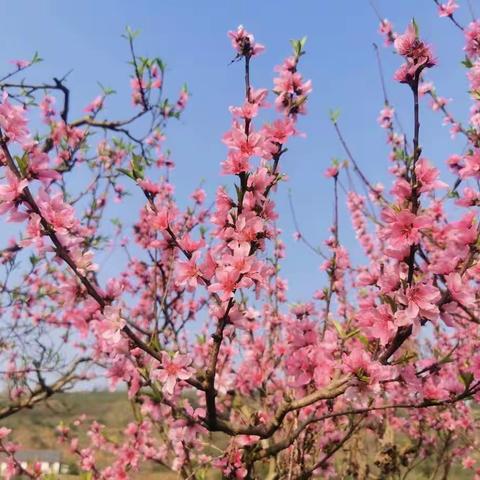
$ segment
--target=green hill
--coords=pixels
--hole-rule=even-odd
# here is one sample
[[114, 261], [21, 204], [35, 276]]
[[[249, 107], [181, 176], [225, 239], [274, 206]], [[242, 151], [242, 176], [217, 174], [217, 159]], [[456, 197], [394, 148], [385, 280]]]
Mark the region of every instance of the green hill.
[[[124, 427], [133, 419], [132, 410], [126, 392], [92, 391], [94, 392], [80, 392], [60, 394], [53, 397], [46, 403], [38, 405], [32, 409], [26, 409], [2, 421], [1, 425], [12, 429], [12, 439], [22, 445], [26, 449], [45, 449], [58, 450], [62, 452], [63, 462], [74, 467], [76, 458], [69, 452], [68, 445], [61, 445], [57, 439], [55, 429], [62, 421], [67, 426], [84, 414], [89, 422], [95, 420], [108, 427], [108, 432], [113, 435], [120, 435]], [[158, 467], [153, 466], [137, 474], [136, 478], [148, 480], [152, 479], [171, 480], [179, 478], [176, 474], [163, 471]], [[104, 455], [98, 455], [100, 465], [108, 464], [109, 459]], [[84, 433], [78, 435], [82, 444], [88, 447], [88, 440]]]

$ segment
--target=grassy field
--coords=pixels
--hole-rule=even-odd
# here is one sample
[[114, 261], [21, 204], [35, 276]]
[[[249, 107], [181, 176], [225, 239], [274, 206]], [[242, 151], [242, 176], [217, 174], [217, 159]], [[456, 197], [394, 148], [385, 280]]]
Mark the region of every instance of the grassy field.
[[[13, 439], [21, 444], [23, 448], [32, 449], [43, 449], [58, 450], [62, 452], [63, 463], [74, 465], [75, 459], [66, 446], [62, 446], [56, 439], [55, 428], [62, 420], [67, 426], [82, 414], [86, 414], [89, 420], [96, 420], [100, 423], [106, 425], [113, 435], [119, 434], [127, 424], [133, 418], [130, 404], [125, 393], [121, 392], [82, 392], [58, 395], [45, 404], [39, 405], [30, 410], [25, 410], [4, 420], [1, 425], [13, 429]], [[135, 477], [141, 480], [170, 480], [179, 479], [176, 474], [164, 471], [158, 468], [142, 471]], [[63, 475], [61, 480], [79, 478], [78, 476]], [[106, 463], [109, 458], [98, 456], [100, 463]], [[84, 435], [80, 435], [81, 440], [85, 439]]]

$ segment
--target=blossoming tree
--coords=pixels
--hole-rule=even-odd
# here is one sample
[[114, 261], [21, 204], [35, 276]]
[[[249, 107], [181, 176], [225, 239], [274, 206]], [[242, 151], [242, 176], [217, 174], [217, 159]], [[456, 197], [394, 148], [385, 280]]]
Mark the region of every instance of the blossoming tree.
[[[275, 193], [284, 184], [283, 161], [290, 138], [298, 134], [297, 122], [306, 112], [312, 84], [299, 73], [306, 40], [292, 41], [293, 52], [276, 69], [272, 91], [251, 85], [250, 72], [263, 48], [243, 27], [229, 33], [237, 65], [242, 65], [245, 84], [243, 104], [230, 108], [233, 123], [223, 138], [227, 150], [221, 169], [230, 187], [219, 187], [210, 206], [202, 189], [193, 191], [187, 207], [179, 207], [168, 174], [175, 165], [163, 145], [168, 121], [180, 117], [189, 97], [185, 87], [173, 102], [165, 94], [163, 61], [136, 55], [132, 30], [125, 35], [131, 52], [133, 113], [125, 119], [111, 121], [105, 113], [111, 91], [107, 90], [86, 107], [84, 117], [70, 119], [69, 91], [64, 78], [43, 85], [15, 79], [40, 59], [16, 62], [15, 70], [0, 80], [3, 95], [0, 106], [0, 212], [4, 221], [17, 224], [15, 237], [1, 250], [1, 355], [7, 395], [2, 401], [0, 419], [16, 414], [95, 375], [127, 389], [135, 413], [120, 442], [111, 438], [105, 426], [80, 420], [76, 425], [89, 431], [89, 444], [83, 444], [68, 425], [58, 426], [58, 436], [77, 457], [80, 468], [96, 479], [127, 479], [148, 462], [177, 471], [181, 478], [206, 478], [215, 470], [232, 479], [405, 478], [427, 463], [433, 478], [445, 478], [458, 463], [475, 472], [477, 442], [474, 409], [480, 394], [479, 299], [480, 113], [480, 21], [462, 27], [455, 17], [456, 2], [438, 3], [439, 13], [465, 34], [465, 62], [472, 104], [469, 118], [461, 124], [447, 111], [447, 102], [427, 80], [427, 71], [437, 63], [414, 21], [399, 35], [385, 19], [379, 29], [398, 56], [395, 80], [405, 85], [405, 102], [411, 102], [413, 123], [401, 134], [387, 97], [379, 118], [392, 152], [388, 161], [394, 186], [388, 191], [366, 178], [345, 142], [336, 112], [331, 120], [350, 161], [333, 165], [325, 172], [334, 185], [334, 220], [320, 257], [328, 282], [302, 304], [289, 304], [286, 280], [279, 273], [285, 250], [276, 221]], [[465, 137], [466, 149], [447, 160], [455, 179], [451, 186], [439, 179], [439, 171], [422, 150], [420, 106], [428, 96], [454, 134]], [[364, 264], [353, 265], [338, 233], [338, 204], [344, 191], [357, 241], [364, 254]], [[7, 476], [41, 477], [40, 469], [24, 469], [16, 459], [18, 447], [9, 428], [0, 428], [0, 449], [8, 458]], [[144, 198], [132, 231], [115, 219], [107, 229], [111, 201], [129, 203], [127, 193]], [[105, 281], [94, 259], [109, 248], [123, 262], [120, 273]], [[275, 120], [261, 123], [267, 109], [277, 112]], [[98, 461], [98, 451], [106, 452], [112, 460], [106, 465]], [[39, 113], [44, 126], [33, 127]], [[355, 189], [354, 174], [365, 193]]]

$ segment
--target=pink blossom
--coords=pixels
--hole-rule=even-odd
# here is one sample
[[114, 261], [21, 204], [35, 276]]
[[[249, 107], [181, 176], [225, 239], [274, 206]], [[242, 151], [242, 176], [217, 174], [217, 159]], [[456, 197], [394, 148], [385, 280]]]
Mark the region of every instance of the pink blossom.
[[105, 341], [110, 345], [114, 346], [121, 342], [122, 338], [122, 329], [126, 326], [126, 321], [122, 317], [120, 307], [108, 306], [104, 310], [102, 318], [97, 325], [98, 332]]
[[227, 35], [231, 38], [232, 46], [236, 51], [238, 55], [248, 57], [257, 55], [263, 52], [265, 48], [264, 46], [255, 42], [253, 35], [246, 31], [242, 25], [239, 25], [236, 31], [229, 31]]
[[380, 114], [377, 120], [382, 128], [391, 128], [394, 115], [394, 109], [391, 107], [387, 105], [380, 112]]
[[71, 256], [74, 261], [78, 271], [84, 275], [88, 272], [94, 271], [98, 270], [98, 266], [93, 261], [94, 259], [94, 255], [93, 251], [83, 251], [78, 248], [74, 248], [71, 252]]
[[388, 224], [384, 234], [387, 241], [393, 248], [401, 249], [419, 242], [421, 230], [431, 227], [431, 219], [426, 215], [416, 215], [409, 210], [393, 211], [395, 210], [383, 210], [382, 215], [383, 220]]
[[238, 286], [239, 274], [233, 267], [218, 269], [215, 274], [216, 280], [207, 288], [211, 292], [216, 293], [220, 292], [220, 296], [223, 301], [229, 300], [234, 294], [235, 290]]
[[455, 203], [460, 206], [468, 207], [475, 206], [480, 206], [480, 193], [479, 191], [469, 187], [465, 187], [463, 190], [463, 194]]
[[4, 92], [0, 106], [0, 128], [9, 141], [20, 143], [22, 143], [27, 140], [29, 134], [27, 126], [27, 122], [24, 109], [20, 106], [13, 106], [8, 99], [8, 94]]
[[475, 295], [471, 288], [466, 281], [462, 278], [458, 272], [452, 272], [446, 277], [447, 285], [448, 289], [454, 300], [458, 301], [461, 304], [466, 307], [472, 307], [475, 303]]
[[204, 202], [206, 198], [206, 194], [204, 190], [200, 188], [198, 188], [193, 192], [191, 196], [194, 201], [198, 204], [200, 205], [200, 204], [204, 203]]
[[418, 317], [427, 319], [432, 321], [438, 318], [439, 310], [436, 304], [441, 298], [439, 290], [431, 284], [425, 283], [419, 283], [412, 286], [407, 287], [405, 291], [398, 294], [398, 299], [406, 308], [402, 310], [398, 310], [395, 315], [397, 325], [409, 325]]
[[441, 17], [447, 17], [452, 15], [459, 7], [459, 6], [455, 0], [448, 0], [447, 3], [441, 4], [440, 4], [438, 8], [440, 18]]
[[192, 254], [191, 258], [184, 261], [178, 262], [178, 273], [177, 280], [180, 285], [185, 285], [192, 290], [196, 288], [198, 284], [198, 280], [201, 275], [200, 269], [198, 265], [198, 260], [201, 253], [197, 251]]
[[282, 145], [286, 143], [290, 137], [296, 135], [295, 123], [292, 118], [287, 117], [287, 118], [278, 119], [269, 125], [265, 125], [264, 130], [267, 135], [271, 141]]
[[447, 184], [438, 180], [439, 173], [438, 168], [433, 167], [426, 159], [422, 158], [417, 162], [415, 169], [416, 174], [417, 178], [420, 183], [420, 192], [429, 192], [439, 188], [446, 188], [449, 186]]
[[[189, 97], [189, 96], [188, 92], [186, 88], [182, 88], [182, 89], [177, 100], [176, 105], [177, 110], [180, 111], [184, 110], [186, 108]], [[162, 85], [157, 82], [156, 86], [157, 88]]]
[[431, 107], [433, 111], [437, 111], [440, 110], [448, 104], [451, 100], [443, 97], [437, 96], [436, 96], [432, 99], [431, 103]]
[[12, 60], [9, 62], [15, 65], [17, 69], [24, 69], [31, 65], [32, 62], [30, 60], [16, 59], [14, 60]]
[[[467, 73], [467, 77], [469, 81], [471, 90], [474, 92], [480, 89], [480, 63], [478, 59], [473, 63], [473, 64], [471, 68], [469, 69]], [[475, 105], [474, 110], [472, 113], [472, 117], [477, 113], [477, 109]]]
[[151, 220], [151, 224], [153, 228], [160, 230], [165, 230], [168, 228], [169, 224], [169, 213], [167, 208], [161, 208], [157, 210], [157, 211], [153, 216]]
[[246, 119], [252, 119], [256, 117], [258, 113], [259, 108], [258, 104], [247, 101], [240, 107], [230, 107], [229, 109], [232, 115]]
[[6, 170], [6, 177], [7, 183], [0, 186], [0, 214], [6, 213], [10, 211], [16, 211], [17, 208], [24, 190], [28, 185], [28, 181], [25, 179], [20, 179], [9, 170]]
[[464, 48], [467, 55], [473, 59], [475, 59], [479, 56], [480, 50], [480, 21], [474, 21], [469, 24], [465, 30], [465, 36], [466, 44]]
[[166, 352], [162, 352], [162, 365], [153, 372], [154, 379], [163, 384], [163, 391], [171, 396], [178, 381], [189, 379], [192, 375], [192, 370], [189, 366], [192, 362], [191, 358], [187, 355], [183, 355], [177, 352], [172, 357]]
[[339, 169], [338, 166], [331, 166], [327, 168], [324, 174], [326, 178], [332, 178], [337, 177], [339, 173]]
[[471, 177], [479, 179], [480, 177], [480, 150], [476, 149], [473, 152], [464, 156], [464, 165], [460, 168], [459, 172], [460, 178], [466, 178]]
[[358, 315], [360, 325], [364, 328], [368, 336], [379, 339], [381, 344], [382, 345], [386, 345], [396, 332], [397, 328], [394, 322], [394, 318], [390, 306], [386, 304], [381, 305], [361, 310]]
[[417, 34], [413, 24], [409, 24], [404, 34], [398, 35], [394, 42], [394, 46], [397, 51], [400, 55], [405, 56], [411, 55], [412, 51], [417, 43]]
[[50, 163], [50, 157], [46, 153], [42, 152], [38, 145], [34, 144], [29, 150], [29, 156], [27, 168], [29, 178], [38, 179], [46, 185], [50, 184], [54, 180], [59, 180], [61, 177], [60, 173], [53, 169]]
[[391, 190], [391, 193], [400, 201], [408, 200], [411, 196], [412, 190], [411, 185], [408, 181], [403, 178], [396, 178], [394, 185]]
[[55, 97], [49, 95], [45, 95], [41, 101], [39, 105], [41, 110], [44, 122], [48, 124], [53, 121], [56, 114], [56, 111], [54, 107], [55, 101]]
[[428, 82], [422, 81], [422, 82], [419, 86], [419, 95], [421, 95], [422, 96], [427, 94], [428, 93], [433, 93], [435, 92], [434, 85], [432, 82]]
[[464, 468], [469, 469], [473, 469], [476, 463], [476, 460], [473, 458], [469, 456], [462, 458], [462, 464]]
[[384, 37], [384, 43], [386, 46], [390, 45], [394, 42], [395, 36], [392, 23], [387, 19], [383, 19], [380, 23], [379, 27], [379, 31]]
[[161, 185], [152, 181], [148, 179], [137, 180], [138, 185], [144, 190], [155, 195], [161, 192]]
[[343, 365], [344, 371], [352, 373], [362, 382], [372, 385], [389, 378], [391, 374], [389, 367], [386, 367], [372, 360], [369, 354], [363, 350], [357, 345], [343, 360]]
[[93, 114], [97, 112], [103, 108], [103, 105], [105, 98], [104, 96], [97, 96], [91, 103], [86, 106], [84, 110], [85, 112]]
[[36, 200], [42, 215], [56, 231], [63, 235], [68, 235], [70, 229], [71, 229], [77, 224], [74, 214], [74, 210], [71, 205], [64, 202], [63, 195], [60, 191], [50, 196], [44, 188], [40, 188]]
[[405, 33], [396, 37], [394, 43], [395, 48], [399, 54], [405, 58], [406, 62], [395, 72], [395, 79], [402, 83], [409, 83], [413, 81], [424, 68], [429, 68], [435, 65], [436, 62], [430, 49], [431, 48], [418, 38], [415, 26], [412, 22], [407, 28]]

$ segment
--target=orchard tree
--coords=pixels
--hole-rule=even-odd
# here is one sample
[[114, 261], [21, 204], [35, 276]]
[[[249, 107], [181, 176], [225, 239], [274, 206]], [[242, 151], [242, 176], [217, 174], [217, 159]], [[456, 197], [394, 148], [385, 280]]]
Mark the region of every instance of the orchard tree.
[[[386, 93], [379, 120], [391, 152], [384, 166], [390, 170], [393, 184], [386, 188], [368, 179], [348, 148], [336, 111], [330, 117], [348, 161], [332, 164], [326, 173], [333, 185], [333, 222], [319, 250], [298, 232], [295, 236], [316, 251], [327, 282], [302, 303], [291, 304], [280, 268], [286, 251], [277, 222], [275, 192], [285, 186], [289, 140], [300, 133], [296, 124], [306, 112], [313, 85], [300, 74], [306, 39], [292, 41], [293, 52], [276, 68], [272, 88], [259, 88], [251, 84], [251, 72], [264, 48], [241, 26], [228, 34], [235, 53], [230, 75], [241, 74], [245, 79], [243, 104], [231, 108], [232, 126], [222, 137], [227, 151], [220, 167], [228, 186], [218, 188], [212, 203], [200, 187], [188, 199], [176, 199], [170, 179], [174, 163], [164, 144], [168, 122], [181, 116], [189, 96], [185, 86], [172, 101], [164, 91], [165, 69], [162, 60], [136, 55], [134, 31], [126, 31], [131, 56], [132, 113], [123, 119], [111, 120], [105, 112], [113, 91], [104, 89], [79, 118], [71, 119], [69, 87], [65, 78], [38, 85], [18, 78], [40, 58], [17, 62], [14, 71], [0, 79], [3, 94], [0, 106], [0, 212], [4, 222], [13, 222], [15, 235], [1, 251], [1, 359], [6, 395], [1, 399], [0, 418], [7, 418], [94, 377], [113, 388], [124, 387], [135, 412], [121, 439], [108, 434], [108, 427], [82, 417], [72, 426], [61, 424], [56, 433], [78, 459], [78, 466], [93, 479], [128, 479], [148, 463], [176, 471], [182, 479], [204, 479], [216, 471], [228, 479], [296, 479], [325, 478], [392, 479], [419, 478], [422, 471], [434, 478], [448, 478], [452, 468], [468, 469], [479, 478], [476, 402], [480, 397], [479, 192], [480, 168], [480, 21], [463, 26], [454, 17], [457, 4], [451, 0], [437, 8], [465, 38], [465, 66], [472, 108], [463, 124], [454, 119], [427, 76], [437, 61], [414, 20], [399, 34], [387, 20], [381, 20], [380, 30], [399, 63], [393, 80], [404, 85], [404, 103], [411, 104], [412, 122], [402, 131]], [[454, 182], [446, 183], [422, 146], [421, 110], [426, 102], [442, 115], [453, 136], [463, 136], [467, 147], [447, 160]], [[0, 430], [0, 449], [8, 457], [7, 476], [42, 477], [38, 466], [23, 468], [16, 457], [15, 433], [3, 426]], [[346, 201], [363, 261], [354, 266], [338, 232], [340, 201]], [[95, 260], [104, 252], [114, 255], [120, 271], [107, 280]], [[111, 202], [119, 202], [136, 218], [132, 230], [111, 215]], [[142, 199], [142, 208], [133, 214], [129, 194]], [[88, 431], [88, 444], [78, 438], [81, 430]], [[98, 460], [100, 451], [111, 460], [106, 464]]]

